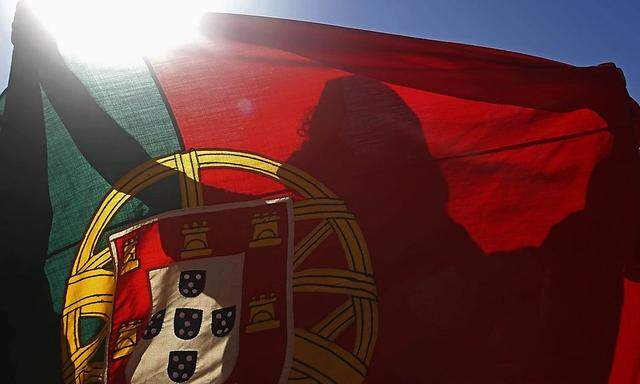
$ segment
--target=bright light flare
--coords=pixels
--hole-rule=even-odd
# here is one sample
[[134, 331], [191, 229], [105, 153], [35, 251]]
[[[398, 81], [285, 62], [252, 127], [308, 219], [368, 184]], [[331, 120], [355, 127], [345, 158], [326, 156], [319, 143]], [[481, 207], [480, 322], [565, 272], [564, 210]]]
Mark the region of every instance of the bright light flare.
[[206, 8], [203, 1], [121, 0], [62, 0], [58, 1], [46, 0], [31, 0], [29, 4], [38, 18], [55, 39], [61, 52], [78, 57], [88, 61], [95, 61], [105, 64], [120, 64], [139, 59], [143, 56], [160, 54], [168, 48], [197, 39], [197, 30], [200, 17]]

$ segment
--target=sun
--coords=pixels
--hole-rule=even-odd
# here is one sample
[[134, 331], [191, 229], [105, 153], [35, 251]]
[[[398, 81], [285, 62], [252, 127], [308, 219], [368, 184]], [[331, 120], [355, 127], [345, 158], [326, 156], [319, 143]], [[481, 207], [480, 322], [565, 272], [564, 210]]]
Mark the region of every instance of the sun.
[[[139, 60], [142, 56], [157, 55], [171, 47], [198, 39], [199, 20], [204, 12], [212, 9], [211, 4], [201, 0], [180, 1], [146, 0], [62, 0], [58, 1], [44, 0], [30, 0], [29, 4], [38, 18], [55, 39], [61, 52], [66, 55], [77, 56], [84, 60], [110, 64], [126, 63], [131, 60]], [[216, 1], [214, 9], [221, 10], [231, 1]]]

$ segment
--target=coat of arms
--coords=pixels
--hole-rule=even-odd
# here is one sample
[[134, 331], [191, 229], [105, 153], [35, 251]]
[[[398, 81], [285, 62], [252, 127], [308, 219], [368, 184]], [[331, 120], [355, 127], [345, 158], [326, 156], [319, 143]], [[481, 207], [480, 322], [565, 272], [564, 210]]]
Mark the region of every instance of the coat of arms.
[[[348, 210], [346, 203], [325, 186], [301, 170], [255, 154], [215, 149], [200, 149], [166, 156], [142, 164], [125, 175], [105, 197], [96, 211], [79, 245], [67, 283], [61, 324], [63, 340], [63, 382], [67, 384], [112, 383], [252, 383], [305, 382], [362, 383], [367, 376], [378, 333], [378, 295], [366, 241], [354, 214]], [[207, 206], [200, 178], [202, 172], [228, 168], [249, 172], [275, 180], [286, 187], [288, 198], [223, 204]], [[177, 174], [183, 209], [162, 214], [111, 236], [110, 247], [100, 249], [102, 238], [114, 216], [125, 203], [142, 190], [167, 176]], [[99, 320], [100, 326], [92, 332], [81, 322], [88, 319]]]

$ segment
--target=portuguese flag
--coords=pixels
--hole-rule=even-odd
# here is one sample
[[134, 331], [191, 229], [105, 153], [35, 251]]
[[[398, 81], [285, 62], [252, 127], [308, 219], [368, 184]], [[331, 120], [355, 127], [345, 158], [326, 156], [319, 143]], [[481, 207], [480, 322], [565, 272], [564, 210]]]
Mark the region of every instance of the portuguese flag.
[[640, 126], [640, 110], [627, 93], [622, 72], [612, 64], [579, 67], [506, 51], [285, 20], [210, 13], [202, 21], [202, 39], [116, 68], [63, 55], [24, 9], [18, 9], [12, 39], [15, 47], [9, 86], [0, 99], [0, 187], [2, 207], [0, 222], [3, 345], [12, 357], [3, 361], [3, 382], [124, 383], [384, 383], [640, 383], [640, 283], [637, 131]]

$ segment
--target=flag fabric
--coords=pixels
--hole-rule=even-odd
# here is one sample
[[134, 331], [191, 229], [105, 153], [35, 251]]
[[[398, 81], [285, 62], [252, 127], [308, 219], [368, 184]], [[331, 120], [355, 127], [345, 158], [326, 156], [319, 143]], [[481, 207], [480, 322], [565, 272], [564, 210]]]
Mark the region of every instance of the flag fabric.
[[322, 383], [397, 382], [454, 383], [640, 383], [640, 328], [637, 131], [640, 126], [637, 106], [627, 93], [622, 72], [612, 64], [579, 67], [506, 51], [286, 20], [212, 13], [203, 18], [201, 39], [117, 68], [61, 53], [25, 9], [19, 8], [14, 24], [11, 81], [1, 100], [0, 148], [2, 188], [3, 331], [11, 354], [4, 371], [15, 382], [114, 383], [254, 383], [263, 382]]

